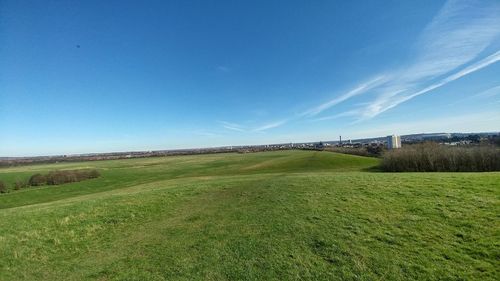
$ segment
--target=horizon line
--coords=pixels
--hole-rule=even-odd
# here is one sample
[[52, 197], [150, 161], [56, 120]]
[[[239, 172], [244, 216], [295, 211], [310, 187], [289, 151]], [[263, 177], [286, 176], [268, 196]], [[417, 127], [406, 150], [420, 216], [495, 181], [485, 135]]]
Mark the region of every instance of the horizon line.
[[[151, 152], [176, 151], [194, 150], [207, 149], [212, 149], [234, 147], [252, 147], [270, 145], [295, 144], [313, 143], [326, 142], [338, 142], [338, 140], [316, 140], [312, 141], [293, 141], [273, 143], [242, 144], [234, 144], [215, 146], [196, 147], [161, 149], [152, 149], [130, 150], [99, 152], [85, 152], [79, 153], [57, 154], [48, 154], [16, 156], [0, 156], [0, 161], [11, 158], [37, 158], [44, 157], [71, 156], [100, 155], [111, 154], [128, 153]], [[422, 132], [409, 134], [399, 135], [400, 136], [407, 136], [427, 134], [500, 134], [500, 131], [492, 131], [470, 132], [450, 132], [443, 131], [439, 132]], [[344, 140], [349, 141], [383, 138], [389, 136], [388, 134], [384, 136], [376, 136], [357, 138], [347, 138]]]

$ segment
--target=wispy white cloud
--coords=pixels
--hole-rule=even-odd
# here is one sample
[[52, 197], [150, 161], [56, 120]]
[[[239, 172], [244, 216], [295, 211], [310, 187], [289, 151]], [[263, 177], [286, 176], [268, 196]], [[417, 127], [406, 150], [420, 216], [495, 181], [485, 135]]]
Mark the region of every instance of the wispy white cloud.
[[281, 121], [272, 122], [261, 126], [254, 129], [253, 131], [259, 132], [267, 130], [278, 127], [283, 125], [288, 121], [286, 120], [279, 120]]
[[465, 68], [458, 72], [447, 77], [436, 83], [426, 87], [418, 91], [411, 93], [400, 95], [396, 97], [380, 96], [371, 104], [367, 106], [362, 114], [361, 118], [371, 118], [383, 112], [395, 107], [400, 104], [413, 98], [429, 92], [467, 75], [474, 72], [479, 70], [499, 61], [500, 61], [500, 50], [492, 55], [489, 56]]
[[234, 131], [241, 132], [260, 132], [275, 128], [276, 128], [285, 124], [289, 121], [285, 119], [282, 120], [266, 123], [263, 125], [258, 126], [253, 128], [251, 127], [242, 126], [242, 125], [225, 121], [218, 121], [218, 122], [223, 128]]
[[500, 95], [500, 85], [498, 86], [493, 87], [481, 92], [474, 95], [471, 97], [483, 98], [494, 97], [492, 96]]
[[360, 112], [357, 110], [350, 110], [352, 111], [348, 111], [336, 114], [323, 117], [314, 119], [310, 120], [312, 121], [323, 121], [337, 119], [342, 117], [359, 116]]
[[499, 35], [500, 17], [500, 7], [499, 3], [487, 3], [483, 1], [457, 0], [453, 1], [448, 1], [434, 18], [423, 31], [418, 39], [416, 46], [416, 56], [415, 63], [408, 67], [399, 79], [414, 81], [429, 78], [433, 78], [453, 70], [469, 62], [475, 58], [488, 47], [494, 38]]
[[[393, 79], [378, 89], [379, 93], [373, 101], [362, 109], [360, 119], [370, 119], [413, 98], [432, 91], [449, 83], [488, 66], [500, 60], [500, 50], [478, 61], [472, 63], [500, 34], [500, 3], [489, 5], [468, 1], [449, 1], [432, 21], [424, 30], [417, 45], [417, 59], [403, 71], [396, 72], [392, 75]], [[457, 70], [465, 64], [470, 64], [461, 70]], [[447, 73], [445, 78], [435, 81]], [[451, 71], [457, 71], [450, 75]]]
[[229, 130], [238, 131], [238, 132], [242, 132], [246, 131], [244, 127], [238, 124], [234, 123], [232, 123], [224, 121], [218, 121], [223, 127]]
[[196, 132], [192, 132], [196, 135], [204, 137], [218, 137], [221, 135], [212, 132], [204, 131], [194, 131]]
[[314, 116], [338, 104], [355, 96], [362, 94], [375, 87], [381, 84], [385, 81], [386, 77], [382, 76], [379, 76], [366, 82], [362, 83], [353, 89], [344, 94], [339, 96], [324, 103], [320, 105], [310, 109], [300, 115], [302, 116]]
[[[382, 113], [418, 96], [428, 93], [456, 80], [494, 64], [500, 60], [500, 52], [497, 45], [492, 45], [493, 42], [500, 42], [500, 2], [496, 1], [486, 2], [479, 1], [449, 0], [440, 11], [424, 29], [416, 40], [414, 59], [400, 69], [376, 75], [347, 92], [285, 120], [272, 122], [255, 128], [245, 128], [239, 125], [226, 122], [220, 122], [226, 129], [243, 132], [259, 132], [278, 127], [293, 120], [307, 118], [312, 121], [323, 121], [346, 117], [354, 118], [356, 123], [373, 118]], [[323, 117], [319, 115], [328, 112], [337, 105], [350, 99], [368, 93], [374, 98], [361, 104], [350, 105], [351, 109], [344, 112], [339, 112]]]
[[448, 104], [448, 106], [454, 106], [459, 103], [467, 102], [475, 99], [482, 98], [490, 98], [495, 96], [500, 95], [500, 85], [498, 86], [492, 87], [480, 92], [466, 97], [458, 100], [455, 100]]
[[500, 59], [500, 51], [497, 51], [497, 52], [473, 64], [454, 74], [444, 79], [444, 82], [448, 83], [452, 81], [456, 80], [464, 76], [479, 70], [490, 65], [491, 64], [498, 62]]

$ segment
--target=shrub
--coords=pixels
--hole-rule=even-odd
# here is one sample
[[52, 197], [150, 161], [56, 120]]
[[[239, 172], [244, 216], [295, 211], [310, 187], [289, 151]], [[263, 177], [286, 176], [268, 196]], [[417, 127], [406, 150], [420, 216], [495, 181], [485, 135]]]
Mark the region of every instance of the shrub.
[[326, 148], [323, 150], [329, 151], [346, 154], [362, 156], [371, 157], [380, 157], [384, 150], [385, 149], [381, 146], [369, 146], [365, 147], [332, 147]]
[[393, 172], [470, 172], [493, 171], [500, 171], [500, 149], [492, 146], [456, 147], [449, 147], [433, 143], [425, 143], [405, 147], [388, 151], [383, 156], [383, 160], [381, 166], [382, 170]]
[[0, 181], [0, 193], [6, 193], [7, 191], [7, 187], [3, 181]]
[[88, 179], [96, 178], [100, 176], [100, 173], [96, 170], [65, 170], [61, 171], [52, 171], [45, 175], [44, 182], [49, 185], [57, 185], [66, 183], [77, 182], [82, 181]]
[[90, 170], [89, 173], [89, 178], [97, 178], [101, 176], [100, 172], [98, 170], [92, 169], [94, 170]]
[[19, 179], [15, 181], [14, 186], [14, 190], [19, 190], [28, 186], [28, 182], [27, 182], [24, 180], [19, 180]]
[[43, 175], [38, 173], [33, 175], [32, 175], [29, 180], [29, 185], [32, 186], [40, 186], [46, 184], [46, 177]]
[[53, 171], [48, 173], [46, 177], [46, 181], [48, 185], [56, 185], [71, 182], [76, 182], [77, 178], [75, 174], [74, 174], [70, 171]]

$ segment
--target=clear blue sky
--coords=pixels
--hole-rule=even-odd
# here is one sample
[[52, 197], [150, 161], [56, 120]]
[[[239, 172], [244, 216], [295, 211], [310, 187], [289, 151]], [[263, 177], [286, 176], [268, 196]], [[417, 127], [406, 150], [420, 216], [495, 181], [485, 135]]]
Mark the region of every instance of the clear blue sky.
[[38, 1], [0, 0], [0, 156], [15, 156], [180, 148], [248, 144], [334, 140], [341, 134], [345, 139], [421, 132], [500, 131], [500, 1], [400, 1], [58, 1]]

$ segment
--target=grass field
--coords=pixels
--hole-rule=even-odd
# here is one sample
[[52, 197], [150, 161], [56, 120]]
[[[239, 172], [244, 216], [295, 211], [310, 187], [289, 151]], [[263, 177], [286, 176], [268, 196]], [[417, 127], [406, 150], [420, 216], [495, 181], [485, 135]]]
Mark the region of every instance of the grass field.
[[222, 154], [37, 165], [0, 169], [0, 179], [9, 184], [20, 178], [26, 178], [35, 173], [61, 169], [96, 168], [103, 174], [100, 178], [65, 185], [29, 188], [0, 195], [0, 280], [410, 280], [500, 280], [500, 173], [381, 173], [376, 170], [378, 159], [316, 151], [281, 151], [249, 154]]

